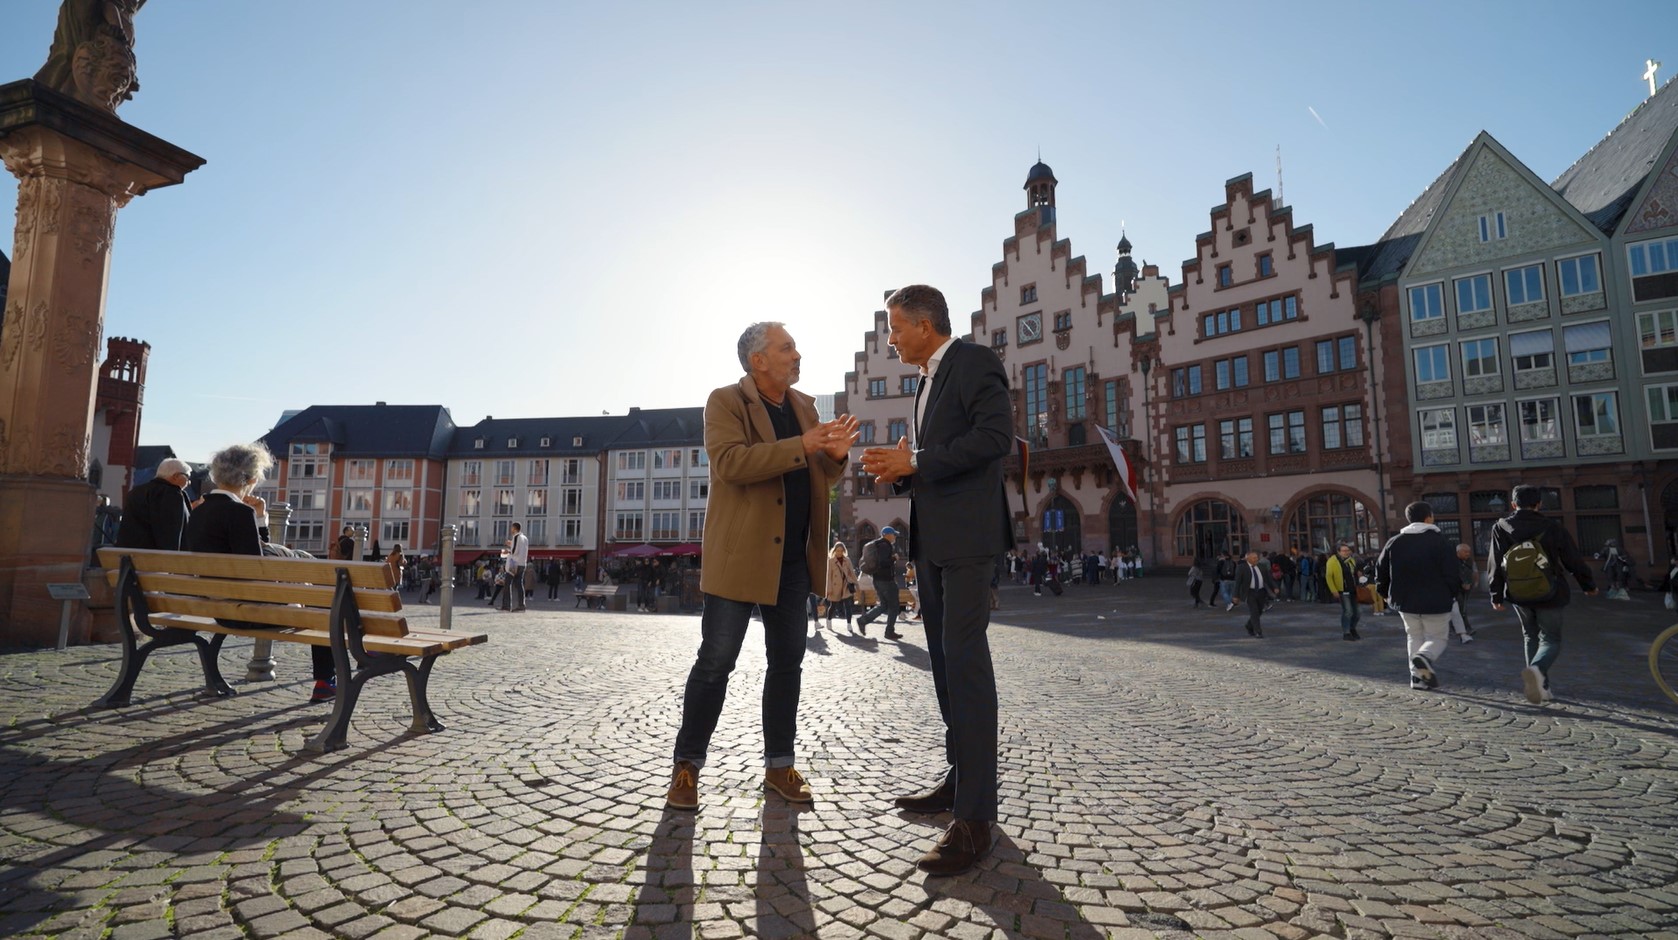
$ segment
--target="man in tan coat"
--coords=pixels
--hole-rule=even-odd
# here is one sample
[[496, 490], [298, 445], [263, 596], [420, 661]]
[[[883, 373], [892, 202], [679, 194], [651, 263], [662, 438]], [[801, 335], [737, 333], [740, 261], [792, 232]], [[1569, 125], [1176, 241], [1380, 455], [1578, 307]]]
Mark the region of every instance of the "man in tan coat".
[[767, 659], [762, 708], [765, 744], [765, 786], [796, 802], [811, 802], [811, 788], [794, 767], [797, 709], [805, 644], [805, 602], [812, 586], [825, 577], [829, 490], [842, 474], [858, 427], [852, 416], [821, 423], [811, 397], [790, 388], [799, 378], [800, 355], [782, 323], [760, 321], [747, 328], [738, 341], [738, 358], [747, 375], [740, 382], [712, 391], [705, 409], [705, 444], [710, 460], [710, 494], [703, 540], [701, 645], [686, 684], [681, 727], [674, 748], [675, 765], [666, 806], [684, 810], [698, 807], [697, 780], [724, 703], [728, 679], [737, 660], [754, 606], [762, 611]]

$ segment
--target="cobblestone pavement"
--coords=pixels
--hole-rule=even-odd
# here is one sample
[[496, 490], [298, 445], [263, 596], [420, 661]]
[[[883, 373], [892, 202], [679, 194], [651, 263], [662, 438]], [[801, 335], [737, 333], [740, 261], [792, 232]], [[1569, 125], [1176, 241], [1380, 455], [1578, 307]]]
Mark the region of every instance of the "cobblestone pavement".
[[[153, 657], [127, 710], [89, 711], [118, 670], [115, 647], [0, 654], [0, 935], [76, 937], [860, 937], [1047, 938], [1678, 937], [1678, 710], [1655, 692], [1643, 661], [1649, 639], [1669, 618], [1652, 594], [1619, 605], [1595, 598], [1573, 606], [1553, 706], [1530, 707], [1519, 694], [1519, 635], [1511, 617], [1484, 612], [1478, 641], [1441, 658], [1442, 691], [1410, 691], [1398, 617], [1365, 619], [1362, 643], [1341, 642], [1334, 607], [1284, 603], [1266, 617], [1267, 640], [1248, 639], [1238, 613], [1190, 611], [1177, 577], [1035, 597], [1010, 585], [992, 633], [1002, 704], [1002, 818], [995, 852], [967, 876], [930, 880], [913, 867], [946, 821], [897, 813], [889, 799], [933, 779], [941, 741], [923, 639], [913, 624], [902, 644], [825, 629], [809, 641], [799, 749], [819, 802], [801, 811], [759, 790], [761, 641], [750, 638], [701, 783], [703, 808], [695, 815], [661, 808], [681, 688], [697, 642], [697, 617], [573, 611], [548, 601], [527, 615], [496, 614], [466, 600], [456, 625], [490, 632], [491, 642], [441, 661], [431, 696], [447, 731], [409, 737], [404, 683], [386, 678], [368, 686], [346, 751], [315, 758], [300, 750], [325, 713], [306, 704], [306, 658], [283, 644], [279, 683], [245, 684], [232, 700], [198, 698], [196, 658], [177, 648]], [[233, 640], [222, 658], [228, 676], [239, 675], [250, 643]]]

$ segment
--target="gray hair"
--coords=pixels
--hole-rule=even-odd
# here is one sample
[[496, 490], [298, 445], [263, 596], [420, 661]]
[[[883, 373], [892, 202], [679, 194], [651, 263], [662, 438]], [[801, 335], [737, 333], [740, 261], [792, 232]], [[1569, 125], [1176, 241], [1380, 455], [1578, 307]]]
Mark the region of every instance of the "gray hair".
[[743, 370], [748, 373], [752, 372], [749, 356], [765, 351], [767, 344], [767, 333], [771, 328], [784, 327], [784, 323], [775, 321], [762, 321], [751, 324], [740, 336], [737, 347], [738, 357]]
[[218, 487], [233, 491], [238, 491], [262, 481], [274, 462], [273, 457], [263, 444], [234, 444], [217, 452], [212, 456], [209, 466], [209, 477]]
[[190, 476], [193, 468], [186, 462], [177, 458], [169, 457], [160, 462], [155, 471], [155, 477], [163, 478], [177, 474], [185, 474]]

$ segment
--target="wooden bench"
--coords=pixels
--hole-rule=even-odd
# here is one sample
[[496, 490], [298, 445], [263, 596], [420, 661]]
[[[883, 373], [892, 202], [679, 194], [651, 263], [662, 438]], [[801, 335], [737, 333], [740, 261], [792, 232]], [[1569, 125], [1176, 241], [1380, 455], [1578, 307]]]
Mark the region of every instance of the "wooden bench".
[[236, 694], [219, 672], [218, 655], [227, 635], [331, 647], [337, 680], [334, 706], [324, 728], [306, 746], [317, 753], [345, 748], [347, 732], [362, 686], [375, 676], [398, 672], [406, 675], [413, 713], [412, 733], [443, 731], [426, 698], [428, 679], [438, 656], [487, 641], [487, 635], [409, 628], [390, 568], [383, 563], [280, 558], [104, 547], [98, 553], [116, 590], [118, 622], [123, 644], [122, 670], [110, 690], [93, 705], [108, 708], [129, 706], [134, 685], [148, 656], [156, 649], [188, 644], [196, 646], [209, 693], [223, 697]]
[[612, 600], [618, 596], [619, 585], [594, 584], [585, 586], [583, 590], [575, 593], [578, 606], [585, 606], [589, 609], [607, 609], [613, 607]]

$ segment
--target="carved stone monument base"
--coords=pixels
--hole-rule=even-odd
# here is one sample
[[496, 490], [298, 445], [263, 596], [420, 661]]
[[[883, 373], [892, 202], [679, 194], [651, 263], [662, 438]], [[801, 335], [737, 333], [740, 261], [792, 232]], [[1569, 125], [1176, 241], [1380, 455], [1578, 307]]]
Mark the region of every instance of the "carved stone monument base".
[[[61, 605], [47, 595], [46, 583], [81, 583], [91, 544], [95, 491], [86, 478], [110, 252], [117, 209], [151, 189], [178, 183], [204, 160], [32, 80], [0, 85], [0, 159], [19, 180], [19, 204], [6, 308], [0, 312], [0, 643], [55, 643]], [[71, 630], [72, 641], [86, 642], [90, 617], [83, 608]]]

